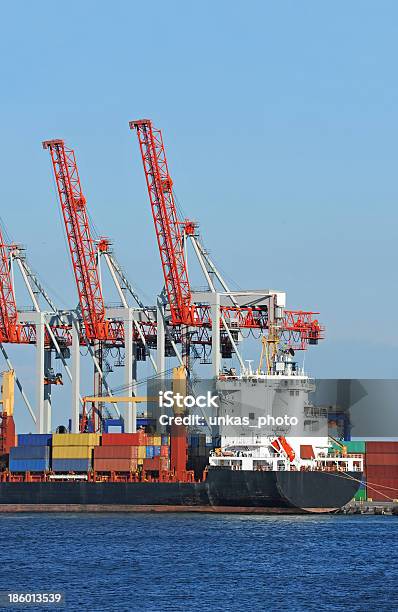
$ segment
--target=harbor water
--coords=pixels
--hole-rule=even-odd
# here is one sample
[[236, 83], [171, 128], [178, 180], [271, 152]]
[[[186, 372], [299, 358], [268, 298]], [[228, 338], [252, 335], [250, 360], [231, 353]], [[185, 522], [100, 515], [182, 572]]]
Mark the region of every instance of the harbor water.
[[[221, 611], [260, 610], [341, 610], [362, 611], [372, 609], [387, 610], [396, 609], [396, 586], [398, 582], [398, 516], [344, 516], [340, 515], [270, 516], [188, 514], [44, 514], [5, 514], [0, 517], [0, 538], [2, 554], [2, 570], [0, 574], [0, 591], [35, 592], [64, 592], [66, 601], [63, 609], [76, 610], [162, 611], [203, 610]], [[45, 609], [31, 605], [27, 610]]]

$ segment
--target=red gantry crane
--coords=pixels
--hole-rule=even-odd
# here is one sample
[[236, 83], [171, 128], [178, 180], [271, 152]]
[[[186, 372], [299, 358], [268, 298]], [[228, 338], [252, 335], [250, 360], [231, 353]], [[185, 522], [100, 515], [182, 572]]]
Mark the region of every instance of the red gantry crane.
[[[153, 127], [151, 120], [142, 119], [129, 122], [130, 129], [136, 130], [138, 138], [156, 233], [171, 316], [172, 325], [177, 326], [182, 325], [204, 327], [211, 327], [210, 307], [205, 305], [197, 305], [193, 303], [187, 269], [181, 232], [173, 194], [173, 182], [170, 176], [161, 131]], [[295, 349], [306, 348], [307, 343], [316, 344], [322, 337], [323, 328], [312, 317], [316, 313], [300, 311], [285, 311], [283, 326], [283, 332], [288, 335], [290, 341], [295, 340]], [[268, 328], [268, 316], [267, 307], [235, 306], [221, 306], [220, 309], [225, 322], [233, 320], [238, 328], [263, 329]], [[185, 227], [188, 228], [194, 225], [185, 222]]]
[[35, 343], [36, 339], [36, 335], [34, 326], [27, 324], [23, 324], [18, 323], [18, 313], [12, 279], [10, 269], [9, 247], [5, 244], [2, 231], [0, 227], [0, 343], [11, 343], [22, 344]]
[[105, 318], [105, 307], [97, 267], [95, 247], [91, 234], [85, 199], [82, 190], [74, 151], [66, 147], [63, 140], [51, 140], [43, 142], [43, 149], [49, 149], [51, 158], [69, 246], [86, 335], [89, 341], [112, 339], [112, 331], [109, 326], [109, 322]]

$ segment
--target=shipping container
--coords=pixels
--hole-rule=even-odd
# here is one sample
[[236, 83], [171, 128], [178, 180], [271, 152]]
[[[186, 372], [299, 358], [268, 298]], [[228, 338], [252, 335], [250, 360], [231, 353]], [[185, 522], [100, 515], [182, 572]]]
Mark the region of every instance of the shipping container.
[[198, 447], [199, 445], [199, 435], [190, 435], [188, 439], [188, 446], [193, 447]]
[[136, 459], [138, 452], [138, 447], [133, 446], [111, 445], [105, 446], [99, 446], [94, 448], [94, 459], [121, 459]]
[[381, 441], [379, 442], [366, 442], [366, 454], [381, 453], [398, 453], [398, 442], [393, 442]]
[[153, 446], [154, 457], [160, 456], [161, 452], [161, 447], [160, 445], [158, 446]]
[[121, 418], [117, 419], [104, 419], [104, 432], [107, 433], [124, 433], [124, 420]]
[[52, 459], [91, 459], [93, 451], [93, 446], [57, 446], [52, 448]]
[[18, 446], [51, 446], [52, 442], [52, 434], [18, 434]]
[[144, 446], [138, 446], [137, 449], [137, 456], [139, 459], [143, 459], [146, 458], [146, 447]]
[[367, 499], [367, 493], [366, 488], [360, 488], [355, 495], [354, 500], [357, 501], [366, 501]]
[[366, 456], [366, 465], [370, 467], [371, 466], [398, 466], [398, 454], [392, 453], [368, 453]]
[[152, 446], [146, 446], [146, 453], [145, 457], [148, 458], [153, 458], [154, 456], [154, 447]]
[[10, 457], [9, 468], [11, 472], [42, 472], [49, 471], [50, 467], [49, 460], [48, 458], [44, 459], [14, 459]]
[[137, 471], [137, 460], [130, 458], [95, 458], [94, 463], [94, 467], [95, 471], [104, 472], [118, 471], [123, 472]]
[[10, 449], [10, 459], [22, 460], [29, 459], [36, 459], [45, 460], [49, 461], [50, 455], [50, 446], [18, 446]]
[[160, 456], [165, 457], [169, 457], [169, 446], [167, 445], [162, 445], [160, 448]]
[[160, 467], [160, 457], [156, 457], [152, 458], [148, 458], [144, 459], [143, 464], [143, 466], [144, 470], [149, 471], [159, 471]]
[[398, 499], [398, 478], [379, 478], [376, 483], [368, 481], [370, 482], [367, 486], [367, 496], [368, 500], [379, 501], [385, 501], [385, 502]]
[[159, 457], [147, 458], [143, 460], [143, 469], [147, 471], [169, 470], [170, 466], [169, 458]]
[[367, 466], [366, 472], [367, 478], [369, 481], [380, 478], [380, 477], [385, 478], [383, 477], [390, 478], [394, 478], [398, 477], [398, 466], [372, 465], [374, 466]]
[[168, 434], [162, 434], [161, 437], [161, 443], [162, 447], [163, 445], [165, 446], [169, 445], [170, 441], [170, 438]]
[[[53, 447], [66, 446], [66, 447], [71, 446], [79, 447], [90, 446], [95, 446], [100, 443], [101, 435], [93, 433], [81, 433], [77, 434], [53, 434], [53, 438], [52, 443]], [[112, 433], [107, 435], [113, 435]]]
[[136, 433], [113, 433], [103, 434], [101, 442], [102, 446], [108, 445], [137, 446], [144, 446], [146, 443], [146, 432], [140, 431]]
[[345, 447], [348, 454], [364, 454], [366, 451], [366, 443], [363, 441], [345, 441], [341, 440], [339, 444], [333, 442], [332, 446], [333, 450], [340, 452], [343, 450], [340, 445], [340, 444]]
[[345, 441], [342, 443], [346, 446], [348, 454], [349, 453], [356, 454], [364, 454], [366, 451], [366, 443], [363, 441]]
[[71, 472], [86, 472], [90, 470], [92, 465], [89, 459], [58, 458], [52, 460], [52, 470], [55, 472], [60, 472], [64, 473]]
[[137, 462], [138, 466], [143, 465], [144, 458], [140, 458], [140, 456], [137, 460]]
[[154, 446], [158, 446], [160, 447], [162, 443], [161, 440], [161, 436], [159, 435], [154, 435], [153, 438], [153, 444]]
[[154, 436], [150, 434], [147, 434], [146, 445], [148, 446], [152, 446], [154, 445], [154, 441], [153, 440]]

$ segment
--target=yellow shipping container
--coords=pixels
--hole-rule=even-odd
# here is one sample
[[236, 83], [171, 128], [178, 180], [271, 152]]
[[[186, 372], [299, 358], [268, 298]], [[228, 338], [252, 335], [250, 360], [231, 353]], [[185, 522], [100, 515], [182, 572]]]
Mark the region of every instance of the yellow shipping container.
[[59, 446], [57, 447], [53, 447], [52, 452], [52, 459], [91, 459], [94, 446]]
[[153, 446], [161, 446], [161, 436], [159, 435], [154, 435], [153, 438]]
[[143, 458], [138, 458], [137, 461], [137, 465], [143, 465]]
[[146, 458], [146, 447], [144, 446], [140, 446], [136, 448], [138, 448], [137, 456], [139, 459], [143, 459]]
[[78, 434], [53, 434], [52, 439], [52, 443], [53, 447], [62, 446], [69, 446], [80, 447], [95, 446], [100, 444], [101, 435], [94, 433], [82, 433]]

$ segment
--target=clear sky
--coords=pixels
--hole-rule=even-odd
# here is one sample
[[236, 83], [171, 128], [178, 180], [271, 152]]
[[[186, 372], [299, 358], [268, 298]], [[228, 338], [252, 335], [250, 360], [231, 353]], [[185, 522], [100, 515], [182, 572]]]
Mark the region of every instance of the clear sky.
[[63, 4], [43, 1], [2, 3], [0, 29], [1, 110], [0, 187], [1, 216], [12, 238], [27, 245], [30, 261], [62, 306], [75, 306], [76, 294], [54, 192], [48, 152], [42, 151], [41, 140], [60, 137], [76, 150], [84, 191], [98, 232], [113, 237], [116, 253], [133, 280], [150, 302], [161, 286], [161, 271], [136, 137], [128, 128], [128, 120], [147, 116], [162, 128], [176, 192], [186, 214], [200, 221], [203, 238], [218, 263], [241, 288], [272, 287], [288, 291], [288, 307], [319, 310], [327, 329], [327, 339], [305, 357], [307, 366], [316, 377], [392, 377], [397, 375], [398, 292], [396, 283], [398, 124], [398, 86], [397, 76], [398, 4], [393, 1], [267, 1], [135, 2], [73, 1]]

